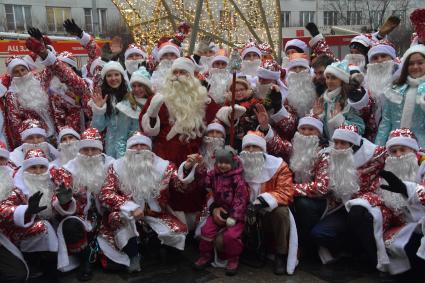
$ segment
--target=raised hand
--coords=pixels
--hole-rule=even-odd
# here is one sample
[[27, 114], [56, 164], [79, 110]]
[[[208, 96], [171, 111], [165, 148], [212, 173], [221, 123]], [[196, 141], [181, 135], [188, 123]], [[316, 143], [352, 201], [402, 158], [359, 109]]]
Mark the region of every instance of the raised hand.
[[81, 38], [83, 34], [83, 30], [75, 23], [74, 19], [68, 19], [64, 21], [63, 26], [67, 32], [68, 33], [72, 35], [77, 36], [80, 38]]
[[40, 41], [43, 40], [43, 36], [41, 32], [38, 28], [37, 28], [32, 27], [28, 29], [28, 34], [32, 37], [33, 37], [38, 40]]
[[310, 32], [310, 33], [312, 37], [314, 37], [320, 33], [316, 24], [312, 22], [311, 22], [309, 23], [304, 27]]
[[313, 107], [313, 114], [317, 116], [323, 113], [324, 111], [324, 100], [322, 97], [315, 100]]
[[390, 185], [381, 185], [382, 189], [396, 193], [399, 193], [407, 197], [407, 188], [403, 181], [398, 178], [395, 174], [389, 171], [383, 170], [378, 174]]
[[56, 195], [60, 204], [63, 205], [69, 203], [72, 199], [73, 193], [72, 189], [68, 188], [67, 189], [63, 183], [61, 183], [56, 191]]
[[28, 200], [28, 207], [26, 213], [31, 216], [39, 213], [47, 208], [47, 206], [39, 206], [40, 201], [43, 195], [44, 194], [39, 191], [30, 196]]
[[261, 104], [259, 103], [255, 105], [254, 112], [256, 114], [257, 120], [259, 124], [261, 130], [267, 130], [268, 128], [269, 121], [269, 117], [265, 107]]
[[95, 103], [97, 107], [102, 108], [105, 104], [107, 100], [108, 96], [107, 94], [105, 97], [102, 97], [101, 92], [99, 89], [98, 91], [94, 91], [92, 98], [93, 102]]

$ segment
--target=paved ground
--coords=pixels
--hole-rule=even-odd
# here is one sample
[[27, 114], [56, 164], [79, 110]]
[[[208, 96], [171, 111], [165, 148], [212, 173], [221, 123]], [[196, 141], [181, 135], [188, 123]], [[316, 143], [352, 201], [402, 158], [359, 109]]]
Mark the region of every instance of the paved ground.
[[[191, 264], [196, 259], [197, 255], [196, 249], [190, 245], [185, 252], [181, 254], [168, 257], [168, 263], [162, 264], [157, 260], [150, 258], [143, 260], [141, 273], [130, 275], [125, 272], [116, 274], [102, 272], [100, 268], [96, 267], [94, 275], [93, 282], [118, 283], [126, 283], [141, 282], [145, 283], [158, 282], [169, 282], [173, 283], [190, 282], [202, 283], [207, 282], [215, 283], [222, 282], [276, 282], [299, 283], [361, 283], [384, 282], [405, 282], [407, 283], [420, 282], [424, 283], [425, 281], [404, 278], [396, 280], [385, 280], [379, 277], [379, 273], [372, 271], [365, 271], [362, 263], [353, 259], [345, 259], [331, 265], [322, 265], [315, 259], [308, 259], [301, 262], [293, 276], [277, 276], [273, 274], [271, 262], [261, 268], [254, 268], [241, 264], [237, 276], [233, 277], [227, 277], [222, 269], [209, 268], [201, 272], [192, 271]], [[64, 275], [62, 282], [67, 283], [74, 283], [79, 282], [75, 279], [76, 273], [72, 272]]]

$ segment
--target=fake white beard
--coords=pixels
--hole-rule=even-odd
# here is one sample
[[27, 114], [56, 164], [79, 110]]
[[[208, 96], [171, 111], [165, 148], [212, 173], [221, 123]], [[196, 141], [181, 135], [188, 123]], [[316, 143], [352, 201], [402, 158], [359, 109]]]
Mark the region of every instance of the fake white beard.
[[256, 97], [260, 99], [264, 99], [268, 96], [267, 95], [271, 93], [271, 86], [273, 85], [272, 83], [266, 84], [261, 84], [257, 81], [255, 89], [255, 97]]
[[265, 165], [265, 157], [263, 152], [253, 152], [243, 151], [240, 153], [240, 157], [243, 165], [244, 171], [244, 175], [247, 181], [253, 180], [256, 176], [260, 175]]
[[131, 196], [136, 203], [140, 205], [144, 203], [144, 201], [152, 198], [156, 198], [160, 195], [162, 176], [155, 169], [153, 164], [154, 162], [154, 153], [149, 150], [142, 150], [140, 151], [128, 149], [125, 154], [123, 161], [123, 167], [119, 175], [121, 186], [121, 191], [126, 194]]
[[136, 60], [125, 60], [125, 64], [126, 70], [129, 74], [131, 74], [137, 70], [138, 70], [140, 65], [146, 60], [142, 59], [138, 59]]
[[385, 90], [387, 88], [391, 86], [393, 78], [394, 64], [395, 64], [393, 60], [388, 60], [390, 61], [385, 61], [381, 63], [367, 64], [367, 70], [366, 81], [368, 89], [372, 92], [372, 97], [377, 97], [381, 95]]
[[329, 173], [330, 189], [336, 197], [341, 199], [345, 201], [350, 199], [354, 193], [356, 193], [359, 189], [359, 180], [356, 168], [354, 162], [353, 152], [352, 148], [342, 150], [338, 150], [334, 148], [331, 148], [330, 158]]
[[166, 59], [162, 59], [164, 60], [161, 60], [156, 69], [152, 74], [151, 81], [152, 84], [156, 89], [161, 90], [161, 88], [164, 82], [166, 77], [170, 74], [171, 67], [174, 61]]
[[14, 183], [13, 182], [12, 173], [13, 173], [12, 169], [8, 166], [7, 165], [3, 165], [1, 166], [0, 167], [0, 201], [1, 201], [7, 198], [13, 188]]
[[352, 65], [360, 67], [360, 68], [364, 68], [366, 63], [366, 59], [364, 55], [360, 54], [347, 54], [344, 59], [345, 60], [347, 61], [349, 65]]
[[244, 74], [249, 75], [255, 77], [257, 69], [259, 68], [261, 64], [261, 60], [260, 59], [256, 59], [252, 61], [248, 60], [243, 60], [241, 66], [241, 72]]
[[225, 98], [224, 94], [228, 86], [229, 80], [229, 72], [225, 69], [223, 69], [211, 68], [209, 74], [208, 82], [210, 85], [209, 94], [214, 100], [217, 104], [224, 104], [225, 100]]
[[60, 159], [61, 165], [64, 165], [69, 161], [73, 159], [77, 156], [78, 150], [78, 146], [77, 148], [78, 142], [79, 141], [70, 141], [72, 142], [64, 143], [60, 143], [58, 147], [58, 148], [60, 152]]
[[206, 88], [202, 86], [198, 79], [191, 76], [178, 76], [171, 75], [166, 78], [162, 92], [167, 109], [170, 115], [170, 119], [173, 123], [173, 128], [180, 137], [180, 141], [188, 141], [202, 136], [205, 129], [204, 119], [206, 112], [206, 103], [208, 99]]
[[301, 134], [297, 131], [294, 136], [292, 143], [293, 146], [292, 153], [290, 160], [290, 168], [294, 173], [294, 181], [297, 183], [302, 183], [307, 182], [311, 180], [311, 171], [313, 168], [314, 163], [317, 157], [317, 154], [320, 148], [319, 145], [319, 138], [316, 136], [306, 136]]
[[316, 94], [314, 84], [310, 75], [307, 71], [302, 71], [298, 73], [293, 72], [289, 72], [287, 80], [288, 90], [288, 94], [287, 99], [289, 104], [295, 108], [299, 117], [304, 117], [310, 110], [312, 108], [316, 98]]
[[25, 156], [28, 151], [34, 149], [40, 149], [45, 153], [47, 158], [49, 159], [50, 158], [50, 154], [49, 145], [47, 142], [40, 142], [42, 143], [34, 144], [25, 143], [22, 145], [22, 149], [24, 156]]
[[49, 87], [49, 89], [55, 93], [61, 94], [65, 94], [68, 89], [67, 85], [61, 82], [57, 76], [54, 76], [51, 81]]
[[203, 73], [207, 71], [211, 65], [211, 63], [214, 57], [213, 56], [207, 57], [209, 56], [201, 56], [199, 63], [200, 63], [201, 67], [201, 73]]
[[225, 142], [224, 138], [216, 138], [212, 137], [204, 136], [201, 148], [201, 152], [204, 159], [205, 164], [208, 170], [212, 170], [213, 169], [215, 164], [215, 160], [213, 159], [214, 153], [216, 149], [219, 149], [224, 147]]
[[45, 112], [49, 107], [49, 101], [48, 96], [41, 86], [40, 81], [36, 79], [31, 72], [26, 75], [22, 77], [13, 77], [12, 83], [17, 90], [17, 98], [19, 103], [24, 109], [28, 109], [40, 113]]
[[418, 161], [415, 153], [412, 152], [399, 157], [391, 156], [387, 157], [385, 164], [385, 170], [390, 171], [396, 175], [399, 178], [404, 181], [415, 182], [416, 180], [419, 168]]
[[29, 191], [29, 196], [31, 196], [35, 193], [39, 191], [43, 194], [40, 201], [39, 206], [47, 206], [47, 209], [42, 211], [38, 215], [43, 218], [48, 218], [52, 216], [52, 212], [51, 201], [53, 193], [53, 188], [52, 184], [50, 180], [50, 176], [49, 171], [41, 174], [33, 174], [25, 171], [23, 174], [24, 182], [27, 187]]
[[73, 177], [74, 181], [74, 190], [76, 191], [83, 187], [85, 187], [89, 191], [96, 195], [100, 190], [104, 182], [106, 175], [106, 171], [104, 159], [103, 155], [101, 154], [93, 156], [88, 156], [78, 153], [76, 157], [76, 171]]

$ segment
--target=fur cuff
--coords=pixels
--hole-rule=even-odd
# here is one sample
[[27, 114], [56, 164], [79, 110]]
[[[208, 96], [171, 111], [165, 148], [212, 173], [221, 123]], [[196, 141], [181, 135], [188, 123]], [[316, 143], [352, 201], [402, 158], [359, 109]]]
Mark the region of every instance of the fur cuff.
[[106, 102], [102, 107], [98, 107], [91, 98], [88, 103], [88, 104], [91, 108], [94, 115], [104, 115], [106, 112]]
[[[230, 127], [230, 118], [232, 110], [232, 107], [230, 106], [224, 106], [220, 108], [216, 114], [216, 118], [218, 119], [226, 125], [226, 126]], [[235, 104], [235, 114], [234, 116], [235, 122], [241, 118], [245, 113], [246, 112], [246, 108], [237, 104]]]
[[324, 38], [322, 34], [318, 34], [309, 41], [309, 45], [311, 48], [315, 48], [314, 47], [320, 40], [324, 40]]
[[278, 207], [278, 203], [276, 199], [269, 193], [263, 193], [258, 196], [260, 196], [266, 201], [269, 206], [264, 209], [269, 212], [270, 212], [274, 210], [274, 209]]
[[288, 112], [284, 106], [282, 106], [282, 108], [276, 113], [271, 115], [270, 117], [272, 121], [276, 123], [284, 119], [289, 117], [289, 113]]
[[198, 164], [195, 164], [192, 168], [189, 174], [185, 177], [184, 176], [184, 166], [186, 162], [185, 160], [179, 167], [178, 170], [178, 177], [180, 181], [184, 184], [188, 184], [192, 183], [195, 179], [195, 174]]
[[159, 134], [160, 130], [160, 121], [159, 116], [156, 116], [156, 120], [155, 124], [153, 128], [150, 126], [150, 122], [151, 116], [150, 118], [148, 114], [144, 114], [142, 117], [142, 121], [141, 126], [143, 130], [143, 132], [152, 137], [152, 136], [156, 136]]
[[[264, 138], [265, 138], [266, 142], [268, 142], [272, 140], [274, 136], [274, 132], [270, 124], [268, 126], [268, 131]], [[259, 131], [260, 131], [260, 126], [257, 126], [256, 130]]]
[[90, 41], [91, 40], [91, 36], [88, 33], [84, 32], [83, 33], [83, 34], [81, 38], [77, 38], [80, 40], [80, 44], [85, 47]]
[[42, 64], [47, 67], [48, 66], [49, 66], [53, 65], [56, 61], [56, 56], [52, 51], [48, 50], [48, 54], [46, 58], [45, 59], [41, 61], [41, 65]]
[[68, 216], [73, 215], [76, 211], [76, 202], [74, 198], [73, 197], [67, 209], [65, 209], [63, 208], [57, 199], [52, 203], [53, 208], [62, 216]]
[[120, 206], [120, 210], [125, 213], [129, 215], [131, 215], [131, 211], [132, 212], [138, 208], [140, 208], [140, 206], [134, 202], [132, 201], [127, 201], [122, 205]]
[[349, 99], [348, 100], [348, 105], [349, 105], [355, 109], [355, 110], [360, 111], [368, 106], [369, 102], [369, 96], [367, 92], [366, 93], [359, 101], [355, 102], [354, 102]]
[[164, 98], [161, 94], [157, 94], [153, 96], [153, 97], [146, 112], [146, 114], [150, 117], [157, 117], [162, 106], [164, 102]]
[[35, 220], [36, 215], [32, 215], [31, 218], [31, 220], [27, 223], [25, 223], [25, 214], [28, 207], [28, 205], [19, 205], [15, 210], [13, 217], [14, 222], [18, 227], [27, 228], [31, 227], [34, 223], [34, 218]]

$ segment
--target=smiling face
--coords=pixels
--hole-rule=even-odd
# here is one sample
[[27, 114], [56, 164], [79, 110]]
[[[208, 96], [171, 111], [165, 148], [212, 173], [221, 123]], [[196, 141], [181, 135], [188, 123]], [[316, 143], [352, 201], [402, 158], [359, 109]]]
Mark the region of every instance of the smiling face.
[[413, 78], [419, 78], [425, 75], [425, 57], [423, 54], [419, 53], [414, 53], [410, 56], [408, 64], [408, 74]]
[[146, 87], [145, 85], [139, 82], [133, 82], [131, 86], [132, 88], [132, 92], [134, 96], [134, 97], [139, 98], [143, 98], [147, 96], [147, 93], [145, 89]]
[[235, 99], [238, 101], [244, 100], [244, 99], [249, 97], [249, 92], [245, 85], [241, 83], [236, 83], [235, 90]]
[[325, 76], [326, 80], [326, 84], [328, 91], [332, 91], [342, 86], [342, 80], [341, 80], [335, 76], [331, 74], [327, 73]]
[[115, 70], [111, 70], [106, 73], [106, 83], [112, 88], [117, 88], [121, 85], [122, 81], [122, 76], [120, 72]]

